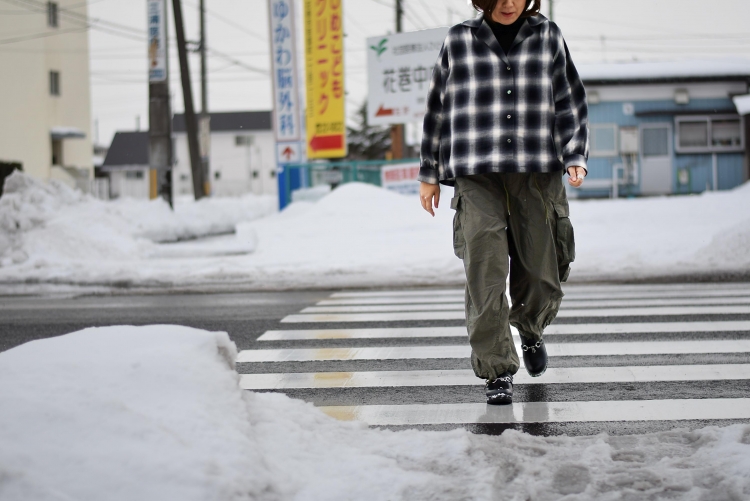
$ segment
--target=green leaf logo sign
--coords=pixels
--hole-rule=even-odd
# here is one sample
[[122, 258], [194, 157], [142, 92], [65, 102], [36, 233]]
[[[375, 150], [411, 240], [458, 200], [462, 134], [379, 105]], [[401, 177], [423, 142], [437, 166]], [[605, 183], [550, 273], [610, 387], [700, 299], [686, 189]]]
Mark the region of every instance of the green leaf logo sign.
[[387, 38], [383, 38], [378, 44], [379, 45], [371, 45], [370, 48], [371, 49], [375, 51], [379, 59], [380, 55], [387, 50], [387, 46], [386, 45], [388, 40]]

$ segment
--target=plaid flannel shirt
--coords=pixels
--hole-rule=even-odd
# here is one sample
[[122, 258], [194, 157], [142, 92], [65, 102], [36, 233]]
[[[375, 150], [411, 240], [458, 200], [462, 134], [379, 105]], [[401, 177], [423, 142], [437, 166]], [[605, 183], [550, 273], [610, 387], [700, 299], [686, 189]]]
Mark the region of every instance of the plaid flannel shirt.
[[588, 152], [588, 114], [585, 91], [558, 26], [540, 14], [526, 19], [507, 56], [482, 16], [452, 27], [448, 33], [433, 71], [423, 126], [419, 180], [428, 183], [453, 185], [456, 177], [493, 172], [551, 172], [574, 166], [586, 167]]

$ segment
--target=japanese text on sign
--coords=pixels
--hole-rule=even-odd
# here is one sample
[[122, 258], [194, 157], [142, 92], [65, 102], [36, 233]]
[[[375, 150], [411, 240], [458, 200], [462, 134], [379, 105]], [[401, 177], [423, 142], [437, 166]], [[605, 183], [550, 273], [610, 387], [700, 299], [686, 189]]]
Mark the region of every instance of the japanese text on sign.
[[343, 23], [342, 0], [304, 0], [307, 109], [307, 132], [308, 158], [330, 158], [346, 156], [345, 123], [344, 57], [343, 42]]
[[147, 9], [148, 41], [148, 50], [149, 82], [158, 82], [165, 81], [167, 77], [166, 46], [166, 24], [164, 4], [164, 0], [148, 0]]
[[272, 69], [274, 100], [275, 133], [277, 141], [294, 141], [300, 138], [299, 92], [297, 80], [296, 54], [294, 37], [295, 31], [293, 7], [293, 0], [269, 0], [268, 5], [269, 9]]
[[385, 125], [421, 121], [424, 115], [427, 94], [433, 69], [448, 28], [432, 29], [367, 39], [368, 69], [368, 122], [373, 125]]

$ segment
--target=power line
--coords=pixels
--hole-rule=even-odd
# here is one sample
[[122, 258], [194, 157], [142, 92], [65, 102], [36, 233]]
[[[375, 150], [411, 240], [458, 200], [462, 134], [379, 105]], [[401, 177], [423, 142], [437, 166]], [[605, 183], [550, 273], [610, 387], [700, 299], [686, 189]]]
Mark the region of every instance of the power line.
[[[94, 29], [107, 33], [129, 39], [139, 41], [145, 41], [145, 30], [140, 30], [127, 26], [98, 19], [89, 21], [86, 15], [68, 11], [62, 8], [58, 10], [59, 15], [73, 22], [79, 23], [81, 26], [78, 31]], [[46, 14], [47, 10], [47, 4], [32, 0], [2, 0], [8, 3], [19, 5], [34, 12], [41, 14]], [[47, 35], [40, 33], [28, 36], [32, 38], [16, 37], [16, 41], [53, 36], [67, 31], [64, 30], [57, 30], [51, 34]], [[5, 39], [5, 43], [13, 43], [8, 41], [13, 39]]]
[[216, 50], [209, 47], [205, 49], [212, 54], [236, 65], [244, 68], [250, 71], [266, 75], [270, 73], [268, 70], [255, 67], [249, 65], [225, 53]]
[[[266, 38], [254, 32], [249, 30], [244, 26], [231, 20], [224, 17], [209, 9], [205, 9], [205, 11], [208, 15], [212, 17], [253, 37], [264, 42], [269, 42]], [[197, 8], [197, 4], [190, 2], [184, 2], [188, 5], [192, 7]]]
[[433, 20], [437, 26], [440, 26], [444, 23], [441, 23], [433, 13], [433, 9], [429, 8], [429, 7], [426, 3], [425, 5], [425, 0], [419, 0], [419, 2], [423, 7], [427, 13]]
[[0, 39], [0, 45], [7, 44], [36, 39], [43, 38], [76, 32], [87, 31], [89, 27], [85, 27], [81, 28], [75, 28], [64, 30], [60, 30], [53, 32], [44, 32], [28, 35], [4, 39]]

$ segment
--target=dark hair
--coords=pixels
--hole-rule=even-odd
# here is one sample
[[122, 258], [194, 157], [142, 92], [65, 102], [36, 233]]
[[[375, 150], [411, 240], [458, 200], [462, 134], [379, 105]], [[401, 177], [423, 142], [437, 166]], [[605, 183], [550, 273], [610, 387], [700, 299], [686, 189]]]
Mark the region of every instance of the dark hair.
[[[481, 12], [486, 16], [491, 16], [492, 12], [495, 8], [499, 0], [472, 0], [472, 5], [477, 11]], [[520, 17], [522, 18], [534, 16], [540, 13], [541, 5], [541, 0], [526, 0], [526, 5], [524, 11]]]

